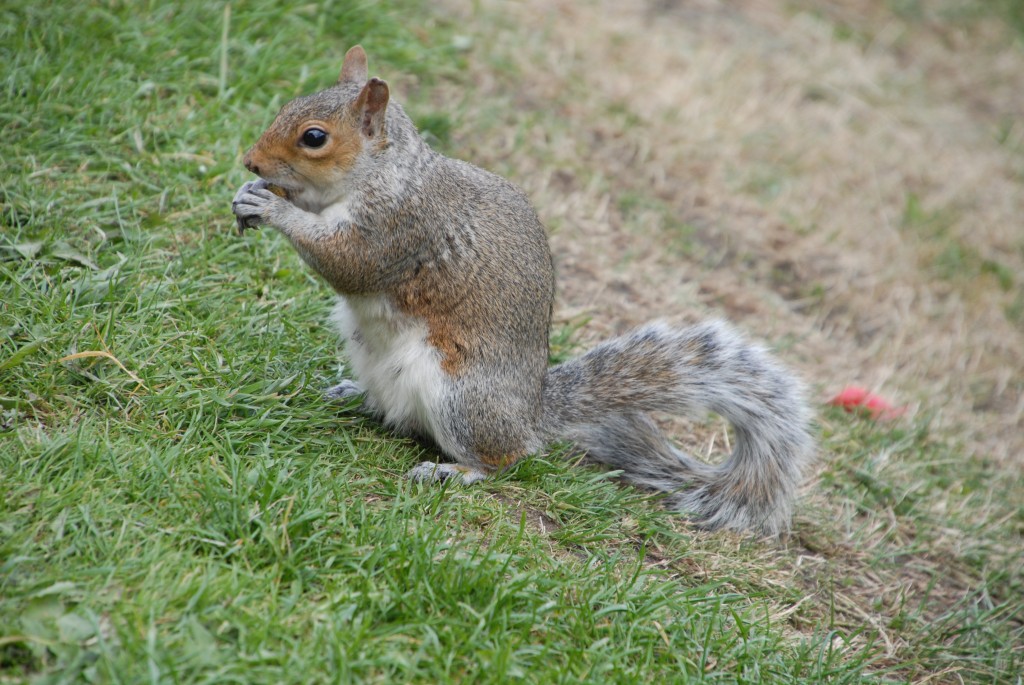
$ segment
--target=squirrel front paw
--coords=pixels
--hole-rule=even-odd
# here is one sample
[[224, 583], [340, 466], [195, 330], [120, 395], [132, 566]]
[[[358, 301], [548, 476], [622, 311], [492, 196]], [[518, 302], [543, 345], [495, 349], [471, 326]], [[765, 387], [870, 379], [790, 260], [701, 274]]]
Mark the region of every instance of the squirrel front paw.
[[347, 402], [365, 394], [365, 389], [356, 382], [349, 380], [343, 380], [342, 382], [329, 388], [325, 393], [325, 398], [330, 401], [342, 401]]
[[245, 228], [252, 228], [268, 224], [273, 225], [277, 222], [274, 220], [293, 206], [278, 193], [276, 188], [263, 179], [259, 179], [255, 181], [246, 182], [235, 195], [232, 202], [232, 211], [236, 217], [239, 234], [243, 233]]

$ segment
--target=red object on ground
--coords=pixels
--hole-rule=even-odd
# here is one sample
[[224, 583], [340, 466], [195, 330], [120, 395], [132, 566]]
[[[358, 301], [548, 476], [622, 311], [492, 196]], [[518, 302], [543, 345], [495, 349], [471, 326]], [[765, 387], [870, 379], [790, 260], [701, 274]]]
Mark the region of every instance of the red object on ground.
[[866, 411], [872, 419], [887, 420], [897, 418], [906, 411], [906, 407], [896, 407], [884, 398], [871, 392], [861, 386], [847, 386], [829, 401], [830, 405], [842, 407], [848, 412], [861, 411]]

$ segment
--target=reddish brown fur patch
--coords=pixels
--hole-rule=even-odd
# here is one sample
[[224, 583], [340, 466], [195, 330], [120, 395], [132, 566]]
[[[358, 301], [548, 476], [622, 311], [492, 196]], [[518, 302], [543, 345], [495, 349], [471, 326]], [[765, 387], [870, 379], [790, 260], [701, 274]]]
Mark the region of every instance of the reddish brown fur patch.
[[404, 313], [424, 320], [428, 328], [427, 342], [441, 353], [442, 357], [440, 365], [443, 371], [450, 376], [454, 377], [459, 375], [465, 370], [467, 358], [467, 346], [458, 336], [451, 325], [430, 308], [430, 301], [411, 297], [401, 298], [398, 303], [400, 308]]
[[523, 455], [518, 455], [506, 454], [495, 456], [484, 454], [478, 454], [477, 456], [482, 463], [495, 469], [502, 470], [517, 462]]
[[[297, 173], [308, 179], [318, 179], [318, 184], [330, 186], [338, 175], [348, 172], [355, 164], [362, 149], [363, 142], [356, 123], [351, 115], [329, 120], [290, 117], [282, 113], [251, 148], [247, 154], [247, 163], [258, 168], [261, 176], [268, 177], [286, 184], [291, 176]], [[300, 144], [303, 132], [312, 127], [320, 128], [328, 133], [328, 142], [323, 147], [314, 149], [305, 147]]]
[[450, 376], [457, 376], [465, 369], [465, 347], [460, 345], [445, 325], [436, 321], [428, 320], [428, 343], [440, 351], [442, 355], [441, 366], [442, 370]]
[[410, 279], [402, 288], [394, 299], [395, 304], [403, 313], [424, 321], [428, 328], [427, 342], [441, 353], [441, 368], [448, 375], [454, 377], [464, 372], [467, 364], [468, 342], [447, 317], [440, 314], [438, 304], [431, 295], [435, 290], [425, 278], [421, 276]]
[[348, 171], [354, 166], [357, 158], [362, 148], [362, 141], [359, 139], [358, 132], [349, 125], [338, 131], [335, 151], [330, 158], [333, 168], [339, 171]]

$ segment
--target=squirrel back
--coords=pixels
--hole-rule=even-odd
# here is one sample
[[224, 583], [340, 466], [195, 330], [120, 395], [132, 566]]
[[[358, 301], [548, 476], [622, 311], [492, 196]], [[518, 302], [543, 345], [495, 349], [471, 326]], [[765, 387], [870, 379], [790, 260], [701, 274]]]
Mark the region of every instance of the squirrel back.
[[[364, 407], [394, 429], [431, 438], [455, 464], [420, 463], [409, 475], [424, 480], [456, 478], [473, 483], [558, 440], [571, 439], [595, 461], [623, 469], [623, 477], [641, 486], [669, 493], [667, 502], [710, 527], [748, 529], [773, 534], [785, 529], [802, 468], [811, 455], [807, 413], [796, 381], [758, 348], [745, 344], [723, 324], [681, 330], [655, 325], [604, 343], [581, 358], [547, 369], [548, 337], [554, 293], [553, 267], [545, 231], [524, 193], [504, 178], [431, 150], [382, 80], [368, 78], [366, 55], [358, 45], [348, 52], [336, 86], [289, 102], [244, 158], [245, 166], [262, 179], [242, 186], [232, 206], [241, 226], [268, 224], [277, 228], [340, 296], [333, 317], [344, 339], [353, 378], [332, 389], [332, 397], [362, 396]], [[708, 409], [721, 413], [735, 426], [738, 447], [722, 466], [713, 467], [677, 452], [648, 418], [651, 411], [689, 412]]]

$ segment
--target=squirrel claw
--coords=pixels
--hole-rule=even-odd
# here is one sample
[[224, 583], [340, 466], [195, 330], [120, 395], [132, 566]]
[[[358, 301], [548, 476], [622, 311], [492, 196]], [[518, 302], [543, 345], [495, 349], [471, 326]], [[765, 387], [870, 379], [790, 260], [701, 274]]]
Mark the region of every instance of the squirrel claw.
[[[252, 216], [240, 216], [236, 214], [236, 220], [238, 235], [241, 236], [244, 234], [244, 230], [248, 228], [257, 229], [259, 228], [259, 224], [255, 222], [256, 217]], [[232, 208], [234, 212], [235, 205], [233, 203]]]

